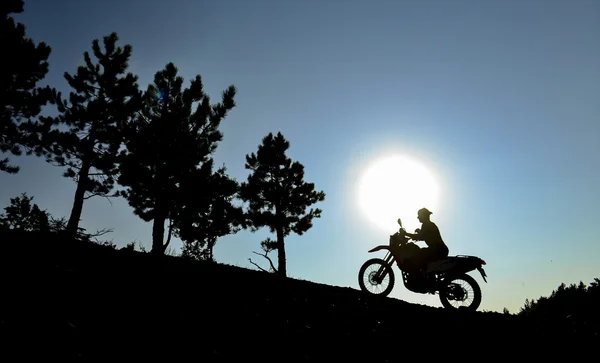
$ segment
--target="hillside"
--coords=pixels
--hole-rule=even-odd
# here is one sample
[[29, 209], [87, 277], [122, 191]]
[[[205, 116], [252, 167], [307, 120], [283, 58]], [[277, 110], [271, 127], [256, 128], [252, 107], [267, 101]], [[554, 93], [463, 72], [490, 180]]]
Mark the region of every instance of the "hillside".
[[[542, 328], [522, 317], [488, 312], [464, 313], [406, 303], [393, 298], [376, 298], [367, 296], [356, 289], [331, 286], [293, 279], [283, 282], [270, 274], [227, 265], [193, 262], [170, 256], [156, 261], [149, 254], [113, 249], [90, 243], [43, 240], [19, 241], [3, 239], [0, 261], [2, 281], [0, 324], [5, 362], [22, 361], [32, 358], [90, 361], [97, 360], [164, 358], [170, 361], [196, 360], [201, 362], [251, 360], [268, 361], [340, 361], [368, 357], [370, 361], [397, 361], [420, 352], [426, 360], [437, 356], [474, 357], [475, 352], [486, 351], [484, 359], [501, 354], [531, 354], [535, 357], [552, 356], [558, 351], [571, 355], [572, 349], [590, 344], [595, 337], [576, 336], [560, 324], [547, 324]], [[428, 334], [436, 338], [440, 347], [432, 349], [425, 346]]]

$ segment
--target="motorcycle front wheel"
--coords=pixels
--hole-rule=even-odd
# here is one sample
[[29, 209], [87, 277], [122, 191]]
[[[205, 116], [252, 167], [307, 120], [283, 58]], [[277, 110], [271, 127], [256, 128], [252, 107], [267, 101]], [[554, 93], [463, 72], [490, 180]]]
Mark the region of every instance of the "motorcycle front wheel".
[[439, 297], [444, 308], [451, 309], [461, 309], [473, 311], [477, 310], [481, 302], [482, 298], [481, 290], [475, 279], [471, 276], [467, 274], [462, 274], [460, 275], [454, 276], [445, 280], [445, 285], [439, 290]]
[[389, 295], [393, 288], [395, 283], [395, 277], [391, 268], [385, 264], [384, 260], [377, 258], [366, 261], [360, 268], [358, 277], [360, 289], [372, 295], [385, 296]]

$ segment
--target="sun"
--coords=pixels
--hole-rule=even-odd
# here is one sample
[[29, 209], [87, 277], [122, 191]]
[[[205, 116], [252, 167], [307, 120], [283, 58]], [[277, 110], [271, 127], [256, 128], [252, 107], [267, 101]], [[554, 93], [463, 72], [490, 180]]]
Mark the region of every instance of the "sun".
[[418, 209], [425, 207], [433, 211], [438, 207], [439, 188], [432, 173], [420, 162], [413, 158], [403, 155], [394, 155], [378, 160], [368, 167], [358, 184], [358, 204], [361, 210], [371, 222], [383, 230], [392, 233], [398, 229], [397, 219], [401, 218], [405, 227], [419, 223], [416, 217]]

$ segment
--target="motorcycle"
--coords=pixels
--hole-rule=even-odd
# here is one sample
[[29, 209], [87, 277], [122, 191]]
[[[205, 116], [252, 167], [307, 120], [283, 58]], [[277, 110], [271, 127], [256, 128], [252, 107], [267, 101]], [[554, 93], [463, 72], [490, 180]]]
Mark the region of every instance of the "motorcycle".
[[394, 262], [401, 272], [404, 286], [411, 292], [423, 294], [438, 294], [443, 307], [449, 309], [461, 309], [475, 311], [479, 307], [482, 297], [481, 289], [477, 281], [467, 273], [477, 269], [487, 284], [487, 276], [483, 268], [486, 262], [479, 257], [464, 255], [449, 256], [441, 260], [430, 262], [422, 269], [418, 270], [410, 265], [411, 260], [420, 248], [408, 237], [400, 219], [398, 219], [399, 231], [390, 236], [389, 245], [380, 245], [367, 252], [371, 253], [383, 250], [387, 251], [384, 259], [376, 258], [370, 259], [363, 264], [359, 271], [359, 285], [361, 290], [370, 294], [385, 297], [389, 295], [394, 287], [396, 278], [393, 269]]

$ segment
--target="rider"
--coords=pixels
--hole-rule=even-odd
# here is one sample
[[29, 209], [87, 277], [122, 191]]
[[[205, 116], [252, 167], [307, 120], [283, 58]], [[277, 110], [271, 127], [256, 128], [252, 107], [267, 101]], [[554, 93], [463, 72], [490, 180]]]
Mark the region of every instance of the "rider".
[[442, 238], [439, 230], [436, 224], [430, 220], [431, 211], [426, 208], [423, 208], [418, 211], [418, 219], [422, 224], [421, 229], [417, 229], [415, 234], [410, 233], [406, 233], [407, 236], [417, 241], [424, 241], [429, 247], [421, 248], [416, 258], [419, 269], [425, 267], [428, 262], [440, 260], [448, 256], [449, 250]]

